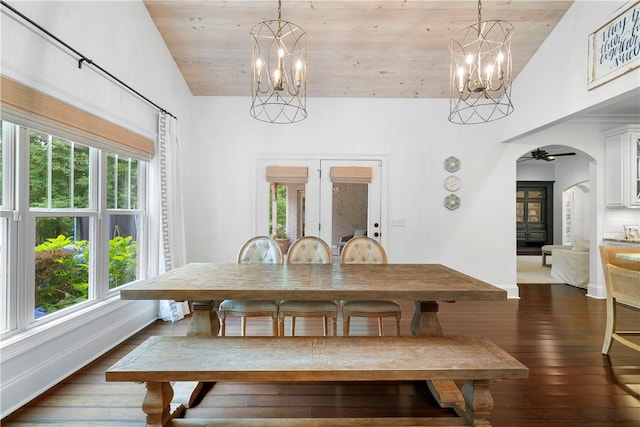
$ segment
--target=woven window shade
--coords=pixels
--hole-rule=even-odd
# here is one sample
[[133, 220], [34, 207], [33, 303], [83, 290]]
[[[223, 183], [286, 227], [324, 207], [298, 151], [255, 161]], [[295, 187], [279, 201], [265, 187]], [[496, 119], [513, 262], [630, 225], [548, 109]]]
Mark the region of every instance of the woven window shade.
[[330, 176], [331, 174], [331, 182], [336, 183], [356, 183], [367, 184], [372, 182], [372, 167], [360, 167], [350, 166], [348, 167], [331, 167]]
[[306, 167], [273, 166], [267, 166], [266, 171], [266, 178], [268, 182], [282, 184], [306, 184], [308, 180], [308, 168]]
[[119, 147], [152, 156], [154, 152], [154, 144], [152, 140], [106, 120], [38, 91], [23, 85], [11, 79], [2, 76], [0, 82], [0, 104], [5, 111], [9, 112], [8, 116], [11, 120], [11, 112], [30, 116], [41, 122], [67, 129], [85, 136], [91, 139], [97, 139]]

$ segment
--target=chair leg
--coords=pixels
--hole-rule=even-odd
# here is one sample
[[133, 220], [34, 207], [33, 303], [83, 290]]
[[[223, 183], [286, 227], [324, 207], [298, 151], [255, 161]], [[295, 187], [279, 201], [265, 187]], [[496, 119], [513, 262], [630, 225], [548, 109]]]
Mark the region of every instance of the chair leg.
[[285, 326], [284, 317], [281, 317], [279, 314], [278, 319], [278, 336], [285, 336]]
[[322, 317], [323, 333], [324, 336], [327, 336], [328, 334], [328, 326], [327, 317]]
[[226, 317], [224, 316], [220, 318], [220, 334], [221, 336], [225, 336], [226, 332]]
[[292, 316], [291, 325], [291, 335], [294, 336], [295, 336], [295, 329], [296, 317], [294, 316]]
[[377, 318], [378, 326], [378, 334], [379, 336], [383, 336], [383, 325], [382, 318], [380, 317]]
[[602, 350], [602, 354], [608, 354], [612, 340], [612, 336], [615, 328], [616, 318], [616, 305], [613, 299], [608, 297], [606, 303], [606, 309], [607, 316], [606, 321], [605, 332]]
[[343, 336], [349, 336], [350, 332], [350, 316], [346, 316], [346, 318], [343, 314]]
[[277, 316], [273, 316], [275, 317], [272, 317], [272, 335], [274, 336], [278, 336], [279, 334], [278, 320]]
[[332, 334], [333, 336], [337, 336], [337, 317], [332, 317]]
[[246, 318], [247, 317], [243, 316], [241, 318], [241, 336], [246, 336]]

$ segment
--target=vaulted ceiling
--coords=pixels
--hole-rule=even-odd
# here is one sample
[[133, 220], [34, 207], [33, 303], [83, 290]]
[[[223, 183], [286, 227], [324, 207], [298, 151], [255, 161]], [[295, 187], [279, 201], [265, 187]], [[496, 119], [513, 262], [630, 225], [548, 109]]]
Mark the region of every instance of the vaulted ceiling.
[[[450, 40], [458, 31], [478, 21], [478, 2], [472, 1], [393, 0], [284, 0], [282, 4], [282, 19], [297, 24], [307, 32], [307, 97], [395, 98], [445, 98], [449, 96]], [[277, 18], [278, 1], [233, 0], [187, 1], [143, 0], [147, 8], [190, 88], [194, 96], [250, 96], [251, 28], [259, 22]], [[482, 20], [507, 20], [515, 27], [512, 44], [513, 70], [516, 77], [574, 1], [544, 0], [534, 1], [514, 0], [486, 1], [482, 2]]]

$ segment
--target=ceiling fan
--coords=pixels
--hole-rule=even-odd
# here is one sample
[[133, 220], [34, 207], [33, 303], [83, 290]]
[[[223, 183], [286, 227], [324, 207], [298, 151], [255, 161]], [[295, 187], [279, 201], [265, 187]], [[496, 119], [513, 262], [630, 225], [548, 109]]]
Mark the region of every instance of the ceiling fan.
[[530, 156], [521, 157], [518, 161], [519, 162], [531, 160], [538, 160], [553, 161], [556, 157], [563, 156], [569, 156], [576, 155], [576, 152], [554, 153], [549, 153], [546, 151], [539, 148], [530, 153]]

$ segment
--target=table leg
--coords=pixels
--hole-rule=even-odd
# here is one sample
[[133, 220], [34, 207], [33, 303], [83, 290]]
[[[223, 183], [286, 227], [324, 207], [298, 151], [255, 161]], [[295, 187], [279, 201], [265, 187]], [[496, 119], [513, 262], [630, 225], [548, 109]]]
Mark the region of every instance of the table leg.
[[218, 335], [220, 329], [220, 325], [216, 310], [216, 301], [194, 301], [192, 304], [192, 317], [187, 332], [187, 336], [210, 337], [214, 337]]
[[[413, 335], [422, 336], [443, 336], [443, 331], [437, 315], [439, 308], [437, 301], [415, 301], [415, 310], [411, 325], [411, 331]], [[427, 384], [431, 392], [438, 403], [441, 407], [454, 408], [464, 405], [464, 398], [460, 390], [453, 380], [428, 380]]]
[[[217, 305], [215, 301], [194, 301], [192, 304], [192, 317], [187, 330], [187, 336], [206, 337], [217, 337], [220, 327], [220, 325], [216, 310]], [[174, 391], [174, 395], [172, 403], [172, 407], [180, 408], [178, 407], [190, 408], [198, 398], [204, 387], [205, 383], [194, 381], [190, 382], [176, 382], [173, 387]]]
[[443, 334], [441, 326], [437, 316], [438, 308], [438, 303], [435, 301], [415, 301], [415, 310], [411, 325], [411, 331], [413, 335], [420, 336], [442, 336]]

